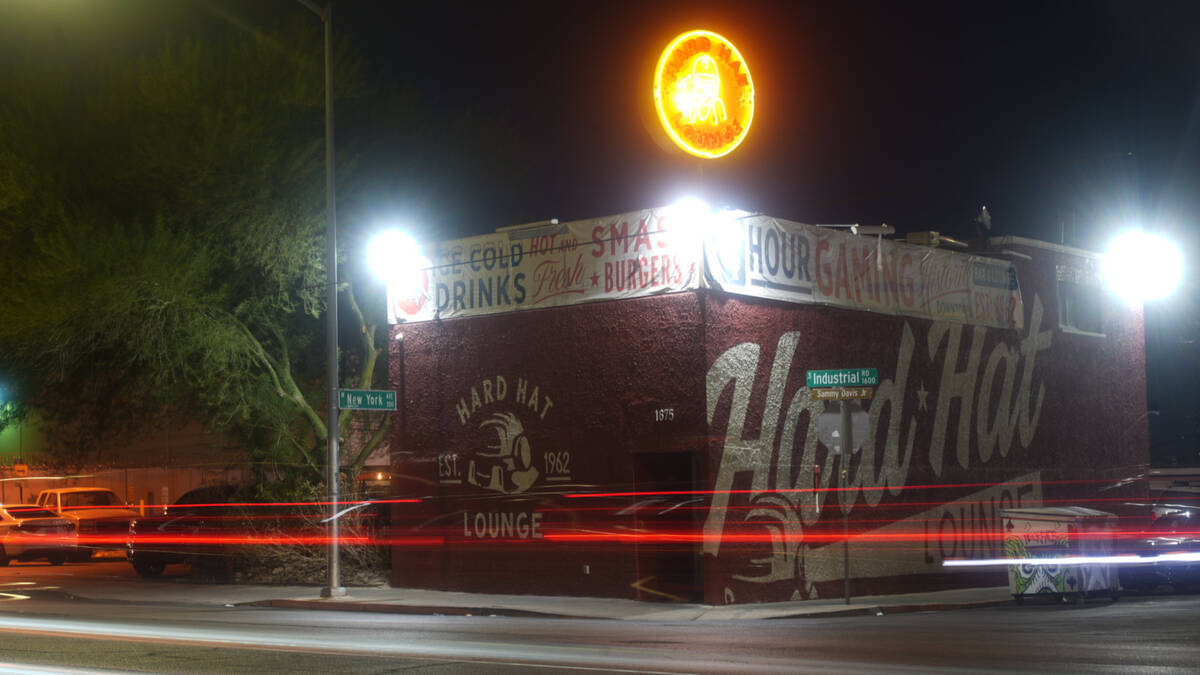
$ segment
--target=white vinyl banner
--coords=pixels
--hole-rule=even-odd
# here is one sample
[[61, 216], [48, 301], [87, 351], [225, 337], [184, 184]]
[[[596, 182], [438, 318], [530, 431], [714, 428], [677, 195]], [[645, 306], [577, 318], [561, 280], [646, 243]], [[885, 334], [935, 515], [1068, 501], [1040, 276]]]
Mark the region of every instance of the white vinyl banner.
[[394, 323], [471, 316], [575, 304], [590, 301], [631, 298], [700, 288], [701, 245], [696, 230], [673, 221], [663, 208], [570, 223], [511, 229], [493, 234], [439, 243], [432, 267], [423, 275], [420, 287], [412, 290], [389, 289], [389, 322]]
[[1023, 321], [1023, 308], [1014, 266], [1006, 261], [907, 244], [760, 216], [749, 216], [708, 228], [704, 243], [706, 285], [736, 294], [795, 302], [827, 304], [851, 309], [1008, 328], [1021, 328]]
[[388, 311], [390, 323], [473, 316], [684, 291], [707, 287], [742, 295], [793, 302], [827, 304], [851, 309], [1008, 328], [1022, 328], [1023, 310], [1015, 269], [1009, 262], [902, 243], [760, 216], [685, 218], [665, 209], [654, 209], [611, 217], [511, 229], [492, 234], [439, 243], [430, 268], [421, 273], [419, 287], [408, 289], [389, 288]]

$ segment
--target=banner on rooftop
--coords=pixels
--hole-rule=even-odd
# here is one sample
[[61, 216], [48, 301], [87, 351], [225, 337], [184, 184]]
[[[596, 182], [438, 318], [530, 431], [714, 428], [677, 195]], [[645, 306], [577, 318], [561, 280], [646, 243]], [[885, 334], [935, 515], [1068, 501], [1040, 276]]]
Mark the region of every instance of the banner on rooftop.
[[1005, 261], [898, 242], [760, 216], [751, 216], [711, 226], [704, 239], [705, 284], [735, 294], [802, 303], [818, 303], [858, 310], [1017, 329], [1023, 324], [1023, 308], [1014, 265]]
[[765, 217], [686, 217], [664, 208], [569, 223], [511, 228], [492, 234], [440, 243], [416, 289], [389, 289], [388, 318], [393, 323], [464, 317], [671, 293], [709, 287], [736, 294], [799, 303], [817, 303], [857, 310], [1009, 328], [1022, 327], [1023, 310], [1015, 269], [1009, 262], [907, 244]]
[[694, 228], [674, 227], [666, 209], [652, 209], [634, 213], [567, 223], [511, 228], [492, 234], [440, 243], [419, 288], [405, 292], [389, 288], [389, 323], [484, 315], [526, 309], [539, 309], [593, 301], [632, 298], [700, 288], [701, 243]]

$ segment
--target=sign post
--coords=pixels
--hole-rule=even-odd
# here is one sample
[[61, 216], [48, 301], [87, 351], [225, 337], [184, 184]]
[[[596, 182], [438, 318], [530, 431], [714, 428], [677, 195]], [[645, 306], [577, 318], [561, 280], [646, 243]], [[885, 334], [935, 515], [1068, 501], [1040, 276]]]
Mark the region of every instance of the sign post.
[[[849, 455], [853, 448], [852, 441], [852, 429], [848, 404], [843, 400], [839, 402], [840, 411], [841, 443], [843, 451], [840, 460], [841, 481], [840, 485], [844, 487], [847, 483], [848, 473]], [[850, 585], [848, 539], [848, 509], [842, 507], [844, 586], [845, 605], [850, 605]]]
[[[853, 448], [852, 427], [849, 406], [845, 401], [871, 398], [878, 383], [878, 372], [876, 368], [859, 368], [855, 369], [820, 370], [806, 371], [806, 383], [814, 400], [835, 400], [839, 402], [840, 416], [839, 446], [832, 451], [839, 456], [841, 485], [845, 486], [848, 476], [849, 455]], [[844, 587], [845, 604], [850, 605], [850, 585], [848, 539], [848, 510], [842, 507]]]

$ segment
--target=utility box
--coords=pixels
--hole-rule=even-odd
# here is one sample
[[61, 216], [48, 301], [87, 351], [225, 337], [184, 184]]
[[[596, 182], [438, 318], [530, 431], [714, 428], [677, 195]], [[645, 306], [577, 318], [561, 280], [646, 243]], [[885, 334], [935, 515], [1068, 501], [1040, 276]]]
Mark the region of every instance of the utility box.
[[1060, 602], [1080, 602], [1088, 597], [1103, 595], [1115, 601], [1119, 596], [1119, 578], [1112, 565], [1104, 562], [1104, 558], [1112, 555], [1116, 515], [1079, 506], [1005, 509], [1001, 511], [1006, 557], [1015, 561], [1008, 568], [1010, 591], [1018, 605], [1028, 596], [1044, 596]]

